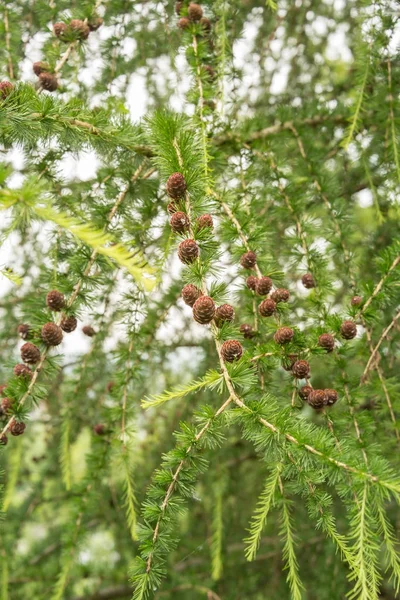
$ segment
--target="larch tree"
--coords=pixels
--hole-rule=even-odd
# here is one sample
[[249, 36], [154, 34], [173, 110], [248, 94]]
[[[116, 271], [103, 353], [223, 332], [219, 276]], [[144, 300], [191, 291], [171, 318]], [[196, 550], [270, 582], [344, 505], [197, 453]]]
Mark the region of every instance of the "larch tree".
[[206, 599], [211, 600], [372, 600], [397, 598], [400, 590], [400, 458], [400, 202], [399, 96], [400, 92], [400, 11], [396, 0], [205, 0], [201, 3], [146, 0], [2, 0], [0, 7], [0, 391], [0, 455], [1, 475], [0, 600]]

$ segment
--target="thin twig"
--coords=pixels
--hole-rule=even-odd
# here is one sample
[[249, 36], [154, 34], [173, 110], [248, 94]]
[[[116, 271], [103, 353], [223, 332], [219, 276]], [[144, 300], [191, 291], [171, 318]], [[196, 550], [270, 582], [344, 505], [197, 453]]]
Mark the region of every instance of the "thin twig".
[[374, 365], [374, 360], [382, 343], [389, 333], [391, 329], [395, 326], [396, 322], [400, 317], [400, 310], [395, 316], [391, 322], [385, 329], [382, 333], [380, 338], [378, 342], [375, 347], [372, 351], [370, 357], [364, 370], [363, 374], [361, 378], [361, 384], [365, 383], [369, 372]]

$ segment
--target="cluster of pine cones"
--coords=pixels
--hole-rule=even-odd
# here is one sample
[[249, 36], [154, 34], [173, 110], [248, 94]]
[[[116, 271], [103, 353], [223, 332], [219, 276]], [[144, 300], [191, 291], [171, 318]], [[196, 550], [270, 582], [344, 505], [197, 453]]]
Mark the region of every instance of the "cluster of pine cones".
[[[58, 324], [51, 321], [47, 323], [41, 328], [39, 336], [41, 342], [48, 348], [60, 345], [63, 339], [63, 332], [70, 333], [74, 331], [77, 327], [78, 322], [75, 316], [71, 314], [62, 314]], [[39, 347], [30, 341], [25, 341], [20, 350], [22, 362], [15, 365], [13, 370], [14, 376], [28, 380], [32, 380], [34, 373], [31, 368], [41, 362], [42, 356]], [[49, 309], [55, 312], [60, 312], [67, 307], [64, 295], [57, 290], [51, 290], [46, 297], [46, 304]], [[0, 406], [0, 418], [5, 419], [13, 413], [14, 402], [11, 398], [3, 397]], [[24, 323], [19, 325], [17, 331], [20, 337], [24, 340], [28, 340], [35, 337], [35, 333], [29, 325]], [[24, 431], [26, 427], [24, 423], [18, 421], [14, 418], [9, 427], [9, 430], [12, 435], [21, 435]], [[91, 338], [96, 333], [93, 327], [87, 325], [82, 328], [82, 332]], [[4, 434], [0, 439], [0, 443], [4, 445], [7, 444], [7, 436]], [[0, 388], [0, 398], [8, 386], [3, 384]]]
[[[178, 256], [183, 263], [190, 264], [199, 259], [200, 250], [193, 236], [193, 232], [206, 227], [213, 228], [213, 221], [211, 215], [207, 214], [198, 217], [192, 227], [188, 214], [179, 208], [184, 206], [187, 189], [186, 181], [182, 173], [173, 173], [167, 180], [166, 189], [171, 201], [168, 205], [168, 211], [171, 215], [170, 224], [172, 231], [181, 234], [189, 233], [190, 237], [184, 239], [178, 246]], [[194, 320], [201, 324], [213, 324], [219, 328], [226, 322], [233, 322], [235, 315], [234, 309], [229, 303], [216, 307], [214, 300], [194, 284], [186, 284], [182, 290], [182, 297], [185, 303], [192, 308]], [[300, 398], [316, 409], [335, 404], [338, 398], [337, 392], [331, 389], [315, 390], [309, 385], [310, 363], [294, 354], [289, 354], [285, 359], [284, 369], [291, 371], [295, 379], [306, 380], [307, 384], [299, 389]], [[249, 275], [246, 280], [247, 287], [257, 296], [265, 297], [259, 305], [258, 310], [261, 317], [269, 317], [276, 314], [278, 302], [288, 302], [291, 293], [285, 288], [274, 288], [272, 278], [265, 276]], [[221, 355], [224, 361], [233, 362], [242, 356], [243, 348], [239, 340], [228, 340], [221, 345]], [[280, 346], [288, 345], [294, 338], [295, 332], [291, 327], [281, 326], [276, 331], [273, 338], [276, 344]], [[341, 325], [340, 334], [346, 340], [353, 339], [357, 334], [357, 327], [355, 321], [345, 320]], [[335, 337], [330, 333], [324, 333], [319, 336], [318, 345], [329, 353], [335, 349]], [[243, 268], [249, 270], [256, 268], [257, 256], [255, 252], [249, 250], [241, 256], [240, 263]], [[251, 325], [245, 323], [240, 326], [240, 331], [245, 338], [249, 339], [255, 336], [256, 332]], [[316, 286], [312, 273], [306, 273], [302, 278], [303, 285], [309, 290]], [[362, 301], [362, 297], [356, 296], [352, 300], [352, 306], [359, 305]]]

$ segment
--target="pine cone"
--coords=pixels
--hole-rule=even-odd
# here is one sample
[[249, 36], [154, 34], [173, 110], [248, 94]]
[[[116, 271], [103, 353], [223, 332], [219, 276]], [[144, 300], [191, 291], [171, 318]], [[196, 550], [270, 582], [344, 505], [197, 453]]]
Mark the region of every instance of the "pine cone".
[[172, 215], [178, 211], [178, 209], [175, 203], [174, 202], [170, 202], [167, 206], [167, 210], [170, 215]]
[[185, 196], [187, 188], [186, 181], [184, 177], [181, 173], [177, 172], [171, 175], [168, 179], [166, 185], [166, 190], [168, 195], [175, 200], [179, 199]]
[[357, 334], [357, 327], [356, 325], [353, 321], [347, 320], [341, 324], [340, 332], [343, 338], [347, 340], [353, 339]]
[[19, 363], [14, 366], [13, 371], [14, 375], [18, 377], [22, 377], [28, 379], [32, 379], [33, 373], [32, 371], [27, 365]]
[[216, 310], [215, 304], [212, 298], [208, 296], [202, 296], [193, 304], [193, 316], [196, 322], [203, 324], [207, 324], [211, 322], [214, 317]]
[[233, 362], [240, 359], [243, 353], [243, 348], [239, 341], [235, 340], [228, 340], [223, 343], [221, 347], [221, 355], [224, 361], [232, 363]]
[[182, 8], [183, 8], [183, 1], [179, 1], [175, 3], [175, 11], [178, 17], [179, 16], [180, 16]]
[[89, 337], [93, 337], [96, 333], [95, 329], [91, 326], [87, 325], [82, 327], [82, 331], [84, 334], [85, 335]]
[[214, 226], [212, 216], [209, 214], [203, 214], [197, 218], [196, 222], [198, 230], [199, 230], [207, 228], [213, 229]]
[[94, 31], [98, 30], [103, 24], [103, 22], [104, 22], [102, 18], [98, 16], [93, 16], [88, 22], [88, 26], [91, 32]]
[[14, 87], [12, 83], [7, 81], [4, 81], [0, 82], [0, 98], [4, 100], [12, 91]]
[[204, 31], [208, 33], [210, 32], [212, 28], [212, 24], [210, 20], [211, 19], [205, 18], [207, 17], [202, 17], [200, 20], [200, 24], [204, 30]]
[[224, 322], [231, 322], [234, 320], [235, 314], [234, 310], [232, 306], [228, 304], [223, 304], [216, 309], [214, 319], [217, 326], [221, 327]]
[[250, 251], [243, 254], [240, 260], [240, 263], [242, 267], [247, 269], [251, 269], [255, 266], [257, 258], [256, 253]]
[[272, 287], [272, 280], [268, 277], [262, 277], [257, 280], [256, 284], [256, 288], [255, 290], [257, 294], [262, 296], [267, 295], [270, 291]]
[[95, 434], [101, 436], [105, 434], [106, 433], [106, 429], [105, 425], [101, 424], [96, 424], [95, 426], [94, 424], [93, 430]]
[[323, 348], [325, 348], [328, 352], [332, 352], [335, 346], [335, 340], [334, 338], [331, 334], [325, 333], [321, 335], [320, 335], [318, 339], [318, 345]]
[[192, 284], [186, 284], [182, 290], [182, 297], [185, 303], [190, 306], [193, 307], [194, 303], [202, 296], [203, 296], [203, 292], [199, 288]]
[[67, 316], [68, 315], [64, 315], [61, 321], [60, 326], [63, 331], [67, 333], [73, 332], [77, 327], [77, 320], [75, 316], [71, 315]]
[[291, 372], [294, 365], [298, 358], [298, 354], [290, 354], [286, 356], [285, 356], [282, 361], [282, 366], [286, 371]]
[[326, 405], [331, 406], [335, 404], [337, 402], [338, 398], [338, 394], [336, 390], [332, 389], [324, 389], [326, 401]]
[[272, 299], [277, 303], [282, 302], [286, 302], [290, 299], [290, 294], [288, 290], [284, 288], [277, 288], [271, 295], [271, 299]]
[[61, 328], [53, 322], [50, 322], [45, 324], [42, 328], [41, 332], [41, 336], [44, 343], [48, 346], [56, 346], [61, 343], [63, 338], [63, 334]]
[[72, 32], [76, 35], [78, 39], [82, 40], [86, 40], [89, 36], [90, 32], [90, 29], [88, 25], [83, 21], [79, 19], [73, 19], [72, 21], [71, 19], [69, 26]]
[[251, 290], [254, 291], [256, 290], [256, 287], [258, 279], [256, 276], [251, 275], [247, 277], [246, 282], [247, 287]]
[[108, 393], [111, 393], [114, 387], [115, 387], [115, 382], [113, 381], [111, 381], [107, 383], [106, 389]]
[[188, 15], [190, 20], [195, 22], [200, 20], [201, 19], [203, 15], [203, 11], [202, 7], [198, 4], [194, 3], [190, 3], [188, 10]]
[[28, 324], [21, 324], [17, 327], [17, 331], [20, 337], [25, 340], [29, 338], [30, 328]]
[[302, 276], [302, 282], [305, 288], [310, 289], [315, 287], [315, 282], [312, 274], [311, 273], [307, 273]]
[[320, 409], [324, 407], [326, 403], [326, 397], [325, 390], [317, 389], [315, 389], [310, 392], [307, 398], [307, 401], [310, 406], [316, 409]]
[[274, 335], [274, 341], [278, 344], [282, 345], [283, 344], [289, 343], [292, 339], [294, 335], [294, 330], [288, 327], [282, 327], [278, 329]]
[[298, 393], [301, 399], [303, 400], [307, 400], [309, 395], [313, 390], [314, 389], [310, 386], [306, 385], [304, 386], [302, 386], [298, 391]]
[[199, 256], [199, 248], [194, 239], [185, 239], [179, 244], [178, 249], [178, 256], [182, 263], [189, 264], [195, 262]]
[[249, 339], [253, 338], [255, 335], [255, 333], [252, 326], [249, 324], [242, 324], [240, 327], [240, 331], [242, 334], [244, 338]]
[[58, 22], [53, 25], [53, 31], [56, 36], [61, 39], [66, 36], [65, 35], [67, 30], [67, 25], [63, 22]]
[[173, 232], [178, 233], [182, 233], [189, 228], [190, 224], [189, 218], [184, 212], [178, 211], [171, 216], [170, 223], [171, 228]]
[[14, 436], [18, 436], [23, 434], [26, 428], [26, 426], [24, 423], [16, 421], [14, 418], [12, 422], [10, 425], [9, 429], [10, 433]]
[[178, 22], [178, 27], [183, 30], [188, 29], [190, 25], [190, 20], [186, 17], [181, 17]]
[[270, 299], [265, 299], [259, 306], [258, 308], [259, 312], [262, 317], [268, 317], [273, 315], [276, 309], [276, 303], [274, 300]]
[[7, 384], [1, 384], [0, 387], [0, 397], [2, 396], [4, 391], [7, 387]]
[[26, 342], [21, 348], [20, 351], [21, 357], [24, 362], [28, 364], [35, 364], [40, 361], [41, 354], [39, 348], [30, 342]]
[[33, 63], [33, 72], [38, 76], [43, 72], [51, 71], [50, 70], [50, 65], [47, 63], [43, 61], [40, 61]]
[[60, 311], [65, 305], [65, 300], [64, 295], [60, 292], [56, 290], [49, 291], [46, 297], [46, 303], [49, 308], [54, 311]]
[[41, 87], [45, 90], [52, 92], [58, 89], [58, 81], [56, 76], [52, 73], [46, 72], [42, 72], [39, 76], [39, 80]]
[[292, 371], [293, 374], [296, 378], [301, 379], [308, 378], [310, 373], [310, 366], [308, 362], [304, 360], [298, 360], [293, 364]]
[[360, 296], [353, 296], [351, 300], [351, 305], [354, 306], [358, 306], [362, 304], [363, 302], [363, 298]]
[[5, 414], [9, 413], [12, 408], [12, 401], [11, 399], [6, 397], [1, 400], [1, 411], [4, 415]]

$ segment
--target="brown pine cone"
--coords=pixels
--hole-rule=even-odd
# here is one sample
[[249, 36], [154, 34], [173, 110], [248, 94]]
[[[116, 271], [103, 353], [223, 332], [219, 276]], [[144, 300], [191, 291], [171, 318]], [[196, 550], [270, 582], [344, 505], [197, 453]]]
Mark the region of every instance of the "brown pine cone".
[[197, 227], [199, 230], [207, 228], [213, 229], [213, 225], [214, 227], [212, 216], [209, 214], [202, 214], [204, 215], [199, 216], [196, 221]]
[[181, 17], [178, 22], [178, 27], [183, 30], [188, 29], [190, 25], [190, 21], [189, 18], [185, 17]]
[[254, 291], [256, 290], [256, 287], [258, 279], [256, 276], [251, 275], [247, 277], [246, 282], [247, 287], [251, 290]]
[[203, 292], [196, 286], [192, 284], [186, 284], [182, 290], [182, 297], [185, 303], [190, 306], [193, 307], [193, 306], [197, 299], [199, 299], [202, 295], [203, 297]]
[[13, 371], [14, 375], [18, 377], [22, 377], [28, 379], [32, 379], [33, 373], [32, 371], [27, 365], [19, 363], [14, 366]]
[[195, 262], [199, 256], [199, 248], [194, 239], [185, 239], [179, 244], [178, 249], [178, 256], [182, 263], [189, 264]]
[[85, 335], [89, 337], [93, 337], [96, 333], [95, 329], [91, 326], [89, 325], [87, 325], [82, 327], [82, 331], [84, 334]]
[[283, 288], [278, 288], [271, 294], [271, 298], [277, 303], [282, 302], [286, 302], [288, 301], [290, 297], [290, 293], [287, 289]]
[[234, 310], [232, 306], [228, 304], [223, 304], [216, 309], [214, 319], [217, 326], [221, 327], [224, 322], [231, 322], [234, 320], [235, 314]]
[[46, 72], [42, 72], [39, 76], [39, 81], [42, 88], [43, 89], [52, 92], [58, 89], [58, 81], [56, 76], [52, 73]]
[[309, 405], [315, 409], [320, 409], [324, 407], [326, 403], [326, 397], [325, 390], [317, 389], [311, 391], [307, 397], [307, 401]]
[[59, 326], [52, 322], [50, 322], [45, 324], [42, 328], [41, 333], [41, 337], [44, 343], [48, 346], [57, 346], [62, 342], [63, 336], [62, 330]]
[[247, 339], [250, 339], [254, 337], [255, 335], [255, 333], [252, 326], [249, 324], [244, 324], [240, 325], [240, 333], [242, 333], [243, 337]]
[[304, 360], [298, 360], [293, 364], [292, 371], [293, 374], [296, 378], [301, 379], [308, 378], [310, 373], [310, 366], [308, 362]]
[[111, 393], [114, 387], [115, 387], [115, 382], [113, 381], [111, 381], [107, 383], [106, 389], [108, 393]]
[[258, 308], [259, 312], [262, 317], [268, 317], [273, 315], [276, 309], [276, 303], [274, 300], [270, 299], [266, 299], [262, 302], [261, 302]]
[[243, 254], [240, 260], [240, 263], [243, 268], [250, 269], [254, 268], [254, 267], [256, 263], [257, 257], [255, 252], [250, 251]]
[[93, 16], [88, 22], [88, 26], [91, 32], [94, 31], [98, 30], [103, 24], [103, 22], [104, 22], [102, 18], [98, 16]]
[[204, 31], [208, 33], [210, 32], [212, 28], [212, 24], [210, 20], [211, 19], [205, 18], [207, 17], [202, 17], [200, 20], [200, 24], [204, 30]]
[[101, 436], [105, 434], [106, 433], [106, 429], [105, 425], [101, 424], [96, 424], [95, 426], [94, 424], [93, 430], [95, 434]]
[[341, 325], [340, 332], [343, 338], [347, 340], [353, 339], [357, 334], [357, 328], [356, 324], [352, 321], [348, 320], [345, 320]]
[[76, 317], [72, 315], [66, 316], [68, 315], [64, 315], [61, 320], [60, 326], [63, 331], [67, 333], [73, 332], [77, 327], [77, 322], [78, 324]]
[[7, 445], [8, 441], [7, 435], [6, 434], [2, 434], [1, 436], [0, 434], [0, 445]]
[[89, 36], [90, 32], [90, 29], [88, 25], [83, 21], [79, 19], [74, 19], [70, 21], [69, 26], [72, 32], [76, 35], [78, 39], [82, 40], [86, 40]]
[[178, 209], [175, 203], [174, 202], [170, 202], [167, 206], [167, 210], [170, 215], [172, 215], [177, 212]]
[[235, 340], [228, 340], [223, 343], [221, 347], [221, 355], [224, 361], [232, 363], [233, 362], [240, 359], [243, 353], [243, 348], [239, 341]]
[[13, 403], [11, 399], [6, 397], [1, 400], [1, 411], [3, 414], [7, 414], [11, 410], [12, 406]]
[[201, 19], [203, 15], [203, 11], [202, 7], [198, 4], [194, 3], [190, 3], [189, 6], [188, 11], [188, 15], [190, 20], [195, 22], [200, 20]]
[[41, 354], [39, 348], [30, 342], [26, 342], [21, 348], [20, 351], [21, 357], [24, 362], [28, 364], [35, 364], [40, 361]]
[[363, 300], [364, 299], [360, 296], [353, 296], [351, 300], [351, 305], [354, 306], [358, 306], [362, 304]]
[[14, 87], [12, 83], [8, 81], [4, 81], [0, 82], [0, 98], [4, 100], [12, 91]]
[[328, 352], [332, 352], [335, 346], [335, 340], [334, 338], [331, 334], [325, 333], [321, 335], [320, 335], [318, 339], [318, 345], [323, 348], [325, 348]]
[[173, 232], [178, 233], [182, 233], [189, 228], [190, 224], [189, 218], [184, 212], [178, 211], [171, 216], [170, 223], [171, 228]]
[[193, 306], [193, 317], [195, 321], [201, 324], [207, 324], [211, 322], [214, 317], [216, 310], [215, 304], [212, 298], [208, 296], [202, 296], [197, 299]]
[[303, 400], [307, 400], [309, 395], [313, 390], [314, 389], [310, 386], [306, 385], [304, 386], [302, 386], [298, 391], [298, 393], [301, 399]]
[[179, 1], [175, 3], [175, 11], [178, 16], [180, 16], [182, 8], [183, 8], [183, 1]]
[[338, 398], [338, 394], [336, 390], [332, 389], [324, 389], [326, 401], [326, 405], [331, 406], [335, 404], [337, 402]]
[[16, 421], [14, 418], [12, 422], [10, 425], [9, 429], [10, 433], [14, 436], [18, 436], [24, 433], [26, 426], [24, 423]]
[[43, 61], [40, 61], [33, 63], [32, 68], [33, 68], [33, 72], [38, 76], [43, 72], [51, 71], [50, 70], [50, 65], [47, 63]]
[[65, 300], [64, 295], [60, 292], [56, 290], [49, 291], [46, 297], [46, 303], [49, 308], [54, 311], [60, 311], [65, 305]]
[[166, 185], [166, 190], [168, 195], [172, 198], [176, 200], [184, 197], [187, 189], [186, 181], [184, 177], [181, 173], [177, 172], [171, 175], [168, 179]]
[[272, 287], [272, 280], [268, 277], [262, 277], [257, 280], [256, 284], [256, 288], [255, 290], [257, 294], [262, 296], [267, 295], [270, 291]]
[[274, 335], [274, 341], [278, 344], [282, 345], [283, 344], [289, 343], [292, 339], [294, 335], [294, 330], [288, 327], [282, 327], [278, 329]]
[[17, 327], [17, 331], [20, 337], [25, 340], [29, 338], [30, 329], [29, 325], [25, 324], [21, 324]]
[[57, 37], [62, 39], [65, 35], [67, 30], [67, 25], [63, 22], [56, 22], [53, 26], [53, 31], [54, 33]]
[[312, 274], [311, 273], [307, 273], [302, 276], [302, 282], [305, 288], [310, 289], [315, 287], [315, 282]]
[[4, 391], [7, 387], [7, 384], [1, 384], [0, 387], [0, 397], [2, 396]]

